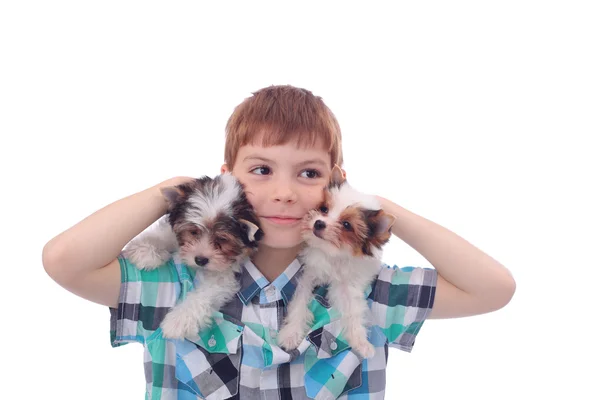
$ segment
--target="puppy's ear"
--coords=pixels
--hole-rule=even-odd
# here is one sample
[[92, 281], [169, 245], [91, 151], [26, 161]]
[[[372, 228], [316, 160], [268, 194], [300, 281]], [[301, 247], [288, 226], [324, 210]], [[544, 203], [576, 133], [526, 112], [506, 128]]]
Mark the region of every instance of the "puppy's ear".
[[346, 178], [345, 179], [345, 174], [341, 168], [336, 164], [333, 169], [331, 174], [330, 181], [330, 185], [335, 186], [340, 186], [345, 182]]
[[383, 210], [379, 210], [377, 215], [375, 219], [376, 221], [376, 225], [375, 234], [378, 235], [390, 233], [393, 225], [396, 219], [396, 216], [392, 214], [384, 212]]
[[240, 219], [239, 221], [247, 227], [247, 231], [248, 239], [251, 242], [258, 241], [263, 238], [263, 233], [262, 231], [258, 226], [251, 222], [244, 219]]
[[171, 187], [161, 188], [161, 192], [167, 202], [168, 206], [168, 212], [172, 211], [176, 204], [177, 204], [185, 197], [183, 190], [179, 187]]
[[390, 239], [392, 227], [396, 220], [396, 216], [381, 210], [363, 210], [370, 230], [370, 235], [369, 240], [375, 245], [379, 247], [386, 243]]
[[197, 178], [175, 186], [161, 188], [161, 192], [168, 204], [168, 212], [172, 212], [176, 206], [184, 201], [196, 190], [202, 191], [208, 182], [212, 182], [212, 178], [206, 176], [201, 178]]

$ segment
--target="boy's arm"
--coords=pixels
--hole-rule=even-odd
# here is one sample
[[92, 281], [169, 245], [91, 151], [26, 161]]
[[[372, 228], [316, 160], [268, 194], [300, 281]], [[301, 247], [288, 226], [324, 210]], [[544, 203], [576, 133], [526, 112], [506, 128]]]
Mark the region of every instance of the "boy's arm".
[[60, 285], [75, 294], [91, 301], [111, 307], [117, 307], [121, 281], [120, 265], [117, 258], [125, 245], [133, 238], [167, 212], [167, 205], [160, 191], [162, 187], [175, 186], [192, 178], [179, 177], [170, 179], [152, 187], [119, 200], [97, 211], [52, 239], [43, 247], [42, 262], [47, 274]]
[[385, 211], [397, 216], [391, 232], [401, 239], [425, 257], [434, 267], [438, 273], [438, 278], [433, 307], [429, 318], [452, 318], [470, 316], [495, 311], [505, 306], [511, 299], [517, 286], [510, 272], [501, 264], [453, 232], [435, 223], [415, 214], [384, 198], [377, 197]]

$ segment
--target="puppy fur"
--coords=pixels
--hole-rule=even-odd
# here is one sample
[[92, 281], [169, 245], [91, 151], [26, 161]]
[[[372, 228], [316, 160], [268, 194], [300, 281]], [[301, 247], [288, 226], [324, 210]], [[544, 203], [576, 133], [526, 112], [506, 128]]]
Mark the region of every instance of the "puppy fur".
[[194, 337], [198, 332], [212, 323], [212, 314], [232, 299], [239, 289], [239, 284], [235, 274], [241, 270], [241, 263], [255, 251], [262, 236], [258, 218], [249, 202], [239, 181], [228, 172], [213, 178], [203, 177], [179, 186], [163, 189], [162, 193], [168, 204], [168, 213], [155, 226], [140, 234], [129, 243], [124, 250], [124, 255], [140, 269], [154, 269], [164, 264], [172, 257], [178, 257], [188, 266], [197, 270], [199, 285], [185, 299], [170, 310], [161, 324], [164, 337], [178, 339], [185, 337]]
[[313, 321], [313, 316], [308, 306], [315, 286], [329, 284], [328, 299], [331, 305], [341, 313], [343, 332], [351, 347], [365, 359], [374, 356], [374, 348], [367, 338], [368, 315], [369, 309], [364, 294], [366, 289], [372, 282], [380, 270], [383, 245], [389, 241], [395, 216], [384, 212], [375, 197], [358, 192], [347, 183], [340, 168], [335, 166], [329, 185], [324, 191], [324, 202], [316, 209], [310, 211], [303, 222], [303, 235], [306, 245], [299, 255], [304, 271], [298, 282], [295, 293], [289, 305], [288, 313], [278, 337], [279, 344], [288, 351], [298, 347], [308, 332]]

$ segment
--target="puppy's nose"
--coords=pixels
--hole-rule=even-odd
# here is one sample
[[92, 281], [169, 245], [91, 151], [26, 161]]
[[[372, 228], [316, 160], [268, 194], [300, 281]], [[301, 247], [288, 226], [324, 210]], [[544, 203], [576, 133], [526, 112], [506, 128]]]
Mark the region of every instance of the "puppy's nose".
[[321, 230], [325, 229], [326, 225], [324, 221], [320, 220], [317, 220], [314, 225], [314, 228], [317, 230]]
[[194, 261], [195, 261], [198, 266], [205, 266], [209, 261], [209, 259], [204, 257], [195, 257]]

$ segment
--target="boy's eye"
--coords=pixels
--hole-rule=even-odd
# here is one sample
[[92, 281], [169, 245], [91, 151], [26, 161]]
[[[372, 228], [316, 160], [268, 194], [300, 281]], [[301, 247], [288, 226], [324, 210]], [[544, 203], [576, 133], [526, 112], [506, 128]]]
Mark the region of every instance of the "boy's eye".
[[327, 206], [323, 205], [319, 207], [319, 212], [320, 210], [323, 214], [327, 214], [328, 213], [328, 209]]
[[342, 224], [344, 229], [350, 231], [352, 230], [352, 225], [347, 221], [343, 221]]
[[262, 175], [268, 175], [271, 171], [269, 167], [265, 166], [261, 166], [249, 171], [252, 172], [253, 174]]
[[310, 169], [303, 171], [301, 174], [302, 177], [307, 177], [305, 178], [313, 179], [317, 178], [321, 176], [320, 172], [314, 169]]

